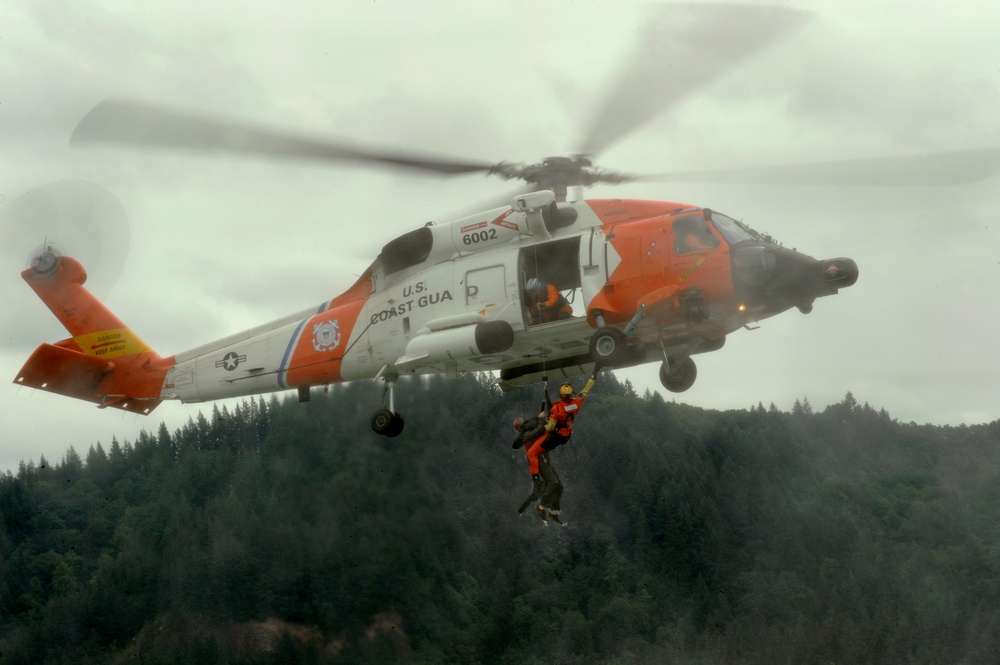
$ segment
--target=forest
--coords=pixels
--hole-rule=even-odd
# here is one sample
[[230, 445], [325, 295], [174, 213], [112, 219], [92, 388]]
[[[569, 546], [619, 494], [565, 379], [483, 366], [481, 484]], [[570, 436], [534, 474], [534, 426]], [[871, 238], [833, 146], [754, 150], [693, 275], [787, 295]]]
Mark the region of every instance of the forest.
[[254, 664], [431, 663], [587, 664], [676, 663], [1000, 663], [1000, 422], [958, 428], [901, 422], [847, 393], [843, 401], [815, 412], [804, 396], [789, 413], [758, 404], [745, 410], [711, 411], [665, 400], [605, 374], [582, 409], [572, 441], [551, 456], [565, 484], [562, 528], [516, 510], [531, 487], [523, 452], [511, 449], [513, 417], [538, 411], [540, 388], [503, 393], [482, 377], [402, 380], [396, 398], [407, 428], [397, 439], [378, 437], [368, 425], [382, 391], [373, 381], [314, 390], [311, 401], [248, 399], [238, 406], [199, 413], [173, 433], [162, 425], [130, 442], [113, 439], [77, 452], [68, 441], [62, 460], [24, 460], [17, 471], [0, 475], [0, 665], [30, 663]]

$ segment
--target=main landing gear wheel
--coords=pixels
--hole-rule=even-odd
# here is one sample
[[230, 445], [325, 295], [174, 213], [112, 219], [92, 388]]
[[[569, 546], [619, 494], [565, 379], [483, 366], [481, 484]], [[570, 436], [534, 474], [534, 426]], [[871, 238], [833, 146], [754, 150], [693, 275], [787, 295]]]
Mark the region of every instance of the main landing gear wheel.
[[614, 367], [627, 361], [629, 357], [629, 347], [626, 335], [619, 329], [609, 326], [604, 326], [596, 331], [591, 338], [589, 348], [591, 357], [597, 365]]
[[671, 356], [669, 363], [662, 363], [659, 374], [661, 383], [668, 391], [679, 393], [688, 390], [694, 383], [697, 377], [697, 370], [695, 362], [689, 357]]
[[381, 435], [389, 437], [396, 437], [402, 432], [404, 425], [403, 417], [397, 413], [395, 414], [387, 409], [380, 409], [372, 417], [371, 424], [372, 430]]

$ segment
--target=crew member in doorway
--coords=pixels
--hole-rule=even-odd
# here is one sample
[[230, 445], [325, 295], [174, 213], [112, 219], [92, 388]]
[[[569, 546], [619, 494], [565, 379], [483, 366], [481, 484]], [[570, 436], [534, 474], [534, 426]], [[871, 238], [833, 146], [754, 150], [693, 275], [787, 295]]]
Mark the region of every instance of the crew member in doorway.
[[532, 323], [546, 323], [572, 317], [572, 307], [566, 299], [553, 284], [546, 284], [536, 277], [531, 277], [526, 284], [526, 302]]

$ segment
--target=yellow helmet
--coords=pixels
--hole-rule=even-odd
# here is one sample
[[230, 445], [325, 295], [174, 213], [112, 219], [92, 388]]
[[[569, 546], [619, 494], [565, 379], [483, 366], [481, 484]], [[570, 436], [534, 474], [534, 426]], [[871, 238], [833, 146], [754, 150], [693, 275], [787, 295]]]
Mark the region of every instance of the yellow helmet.
[[571, 384], [565, 383], [560, 386], [559, 392], [561, 397], [571, 397], [574, 393], [574, 389]]

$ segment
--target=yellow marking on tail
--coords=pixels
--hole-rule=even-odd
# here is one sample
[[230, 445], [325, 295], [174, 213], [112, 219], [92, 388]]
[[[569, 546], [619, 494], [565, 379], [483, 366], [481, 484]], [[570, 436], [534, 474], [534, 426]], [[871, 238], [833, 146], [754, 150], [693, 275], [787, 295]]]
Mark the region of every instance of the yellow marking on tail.
[[73, 340], [81, 349], [86, 354], [103, 358], [112, 358], [121, 356], [137, 354], [148, 350], [146, 343], [128, 328], [118, 328], [75, 336]]

